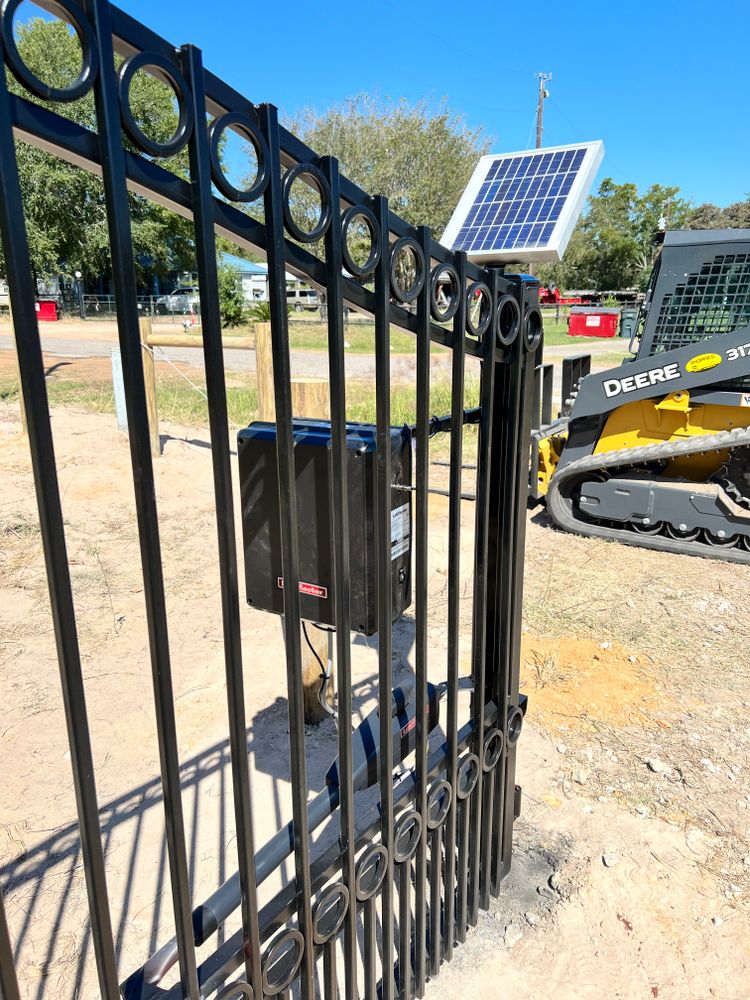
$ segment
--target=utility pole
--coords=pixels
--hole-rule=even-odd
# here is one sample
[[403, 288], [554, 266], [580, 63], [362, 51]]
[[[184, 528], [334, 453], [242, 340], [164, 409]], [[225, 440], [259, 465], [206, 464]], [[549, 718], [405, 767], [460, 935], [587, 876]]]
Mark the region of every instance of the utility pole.
[[[539, 87], [536, 126], [536, 139], [535, 148], [539, 149], [542, 145], [543, 121], [544, 100], [549, 96], [545, 83], [553, 78], [551, 73], [539, 72], [535, 74], [539, 81]], [[528, 273], [533, 276], [534, 274], [534, 264], [528, 264]]]
[[545, 99], [550, 96], [545, 86], [546, 82], [552, 79], [552, 74], [540, 72], [535, 74], [539, 81], [539, 88], [536, 127], [536, 148], [541, 148], [542, 144], [543, 122], [543, 112]]

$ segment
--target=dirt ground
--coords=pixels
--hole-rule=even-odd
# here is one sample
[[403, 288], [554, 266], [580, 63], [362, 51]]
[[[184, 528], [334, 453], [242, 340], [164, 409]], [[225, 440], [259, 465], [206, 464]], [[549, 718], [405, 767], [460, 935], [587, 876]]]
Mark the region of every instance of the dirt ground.
[[[520, 744], [518, 780], [525, 790], [511, 880], [426, 994], [436, 1000], [465, 993], [480, 997], [708, 1000], [746, 1000], [750, 995], [750, 630], [750, 569], [557, 534], [540, 514], [529, 516], [522, 683], [531, 706]], [[124, 978], [173, 932], [161, 805], [157, 745], [127, 442], [110, 417], [60, 409], [52, 415], [82, 655], [120, 975]], [[0, 403], [0, 867], [23, 998], [97, 998], [65, 728], [27, 448], [15, 404]], [[236, 868], [210, 451], [207, 434], [168, 425], [156, 469], [190, 872], [196, 902]], [[291, 813], [282, 642], [277, 619], [243, 606], [242, 623], [256, 846], [287, 820]], [[435, 680], [445, 676], [447, 501], [435, 496], [430, 511], [430, 663]], [[374, 705], [377, 644], [360, 638], [352, 642], [356, 717]], [[337, 749], [333, 722], [307, 731], [309, 785], [316, 792]], [[462, 669], [468, 673], [473, 510], [466, 504], [462, 523]], [[413, 620], [409, 614], [394, 630], [394, 676], [398, 682], [413, 670]], [[434, 467], [435, 482], [442, 485], [447, 469]], [[263, 885], [264, 900], [279, 881]]]

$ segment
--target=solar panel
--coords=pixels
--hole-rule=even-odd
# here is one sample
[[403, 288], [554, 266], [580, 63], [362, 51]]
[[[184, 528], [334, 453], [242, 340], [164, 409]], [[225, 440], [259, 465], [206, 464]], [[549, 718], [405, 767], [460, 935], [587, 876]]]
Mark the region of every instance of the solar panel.
[[498, 263], [514, 261], [555, 261], [561, 258], [580, 214], [604, 154], [603, 142], [596, 141], [574, 145], [484, 156], [480, 160], [442, 237], [442, 243], [455, 250], [464, 250], [478, 263]]

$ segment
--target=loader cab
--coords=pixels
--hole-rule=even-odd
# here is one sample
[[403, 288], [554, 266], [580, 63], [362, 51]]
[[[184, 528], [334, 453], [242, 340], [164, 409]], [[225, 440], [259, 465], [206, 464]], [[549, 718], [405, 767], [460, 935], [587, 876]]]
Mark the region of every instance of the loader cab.
[[750, 229], [725, 229], [702, 231], [674, 231], [666, 233], [662, 251], [652, 274], [637, 330], [641, 334], [636, 355], [645, 358], [733, 331], [750, 324]]

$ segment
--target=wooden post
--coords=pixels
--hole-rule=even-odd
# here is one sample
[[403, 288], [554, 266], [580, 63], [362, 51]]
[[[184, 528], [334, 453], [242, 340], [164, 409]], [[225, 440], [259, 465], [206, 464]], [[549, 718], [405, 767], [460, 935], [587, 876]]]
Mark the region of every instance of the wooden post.
[[[318, 724], [325, 719], [328, 714], [320, 703], [321, 675], [320, 664], [310, 647], [311, 645], [328, 670], [329, 642], [330, 634], [308, 625], [306, 630], [309, 643], [303, 640], [302, 649], [302, 664], [305, 723], [310, 724]], [[304, 417], [316, 419], [330, 419], [330, 401], [327, 381], [322, 379], [296, 377], [291, 380], [292, 412], [295, 417]], [[331, 679], [327, 688], [326, 702], [331, 709], [333, 705], [335, 686], [335, 672], [331, 664]]]
[[13, 317], [12, 307], [9, 296], [8, 304], [12, 338], [15, 352], [15, 364], [18, 386], [18, 390], [22, 432], [26, 435], [28, 435], [27, 423], [20, 369], [18, 358], [18, 352], [15, 334], [15, 329]]
[[161, 452], [156, 389], [156, 378], [153, 351], [149, 343], [152, 330], [152, 322], [150, 317], [146, 317], [139, 320], [140, 336], [142, 351], [142, 358], [151, 446], [151, 452], [154, 457], [159, 457]]
[[275, 422], [275, 408], [273, 366], [271, 339], [271, 323], [255, 323], [256, 376], [258, 399], [258, 418], [263, 421]]
[[[160, 332], [149, 333], [149, 344], [153, 347], [157, 346], [162, 347], [194, 348], [199, 349], [203, 347], [203, 341], [200, 334], [193, 335], [187, 334], [167, 334]], [[222, 339], [222, 349], [247, 349], [254, 348], [255, 342], [252, 338], [226, 337]]]
[[308, 377], [295, 377], [291, 379], [292, 410], [294, 417], [330, 420], [330, 402], [328, 381], [324, 379]]

